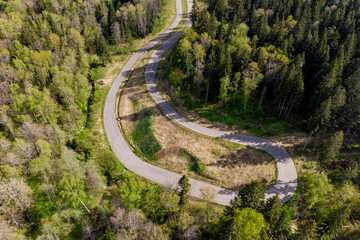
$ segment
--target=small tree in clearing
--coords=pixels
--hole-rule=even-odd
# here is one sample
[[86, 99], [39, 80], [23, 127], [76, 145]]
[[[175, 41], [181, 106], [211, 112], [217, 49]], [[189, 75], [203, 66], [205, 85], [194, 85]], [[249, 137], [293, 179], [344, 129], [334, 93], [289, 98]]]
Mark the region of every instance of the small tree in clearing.
[[178, 184], [181, 190], [180, 190], [178, 194], [179, 194], [180, 199], [179, 201], [179, 205], [182, 211], [184, 210], [189, 200], [188, 191], [189, 193], [190, 187], [189, 180], [186, 175], [183, 175], [178, 182]]

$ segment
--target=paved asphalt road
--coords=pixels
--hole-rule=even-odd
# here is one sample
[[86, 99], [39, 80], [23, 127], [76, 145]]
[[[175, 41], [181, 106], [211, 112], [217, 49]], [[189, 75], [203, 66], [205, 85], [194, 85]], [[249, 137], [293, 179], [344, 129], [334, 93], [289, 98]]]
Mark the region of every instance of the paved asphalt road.
[[[295, 167], [288, 153], [281, 147], [275, 143], [258, 137], [233, 134], [203, 127], [193, 123], [183, 117], [178, 113], [162, 98], [157, 89], [155, 81], [155, 74], [162, 56], [170, 46], [176, 43], [180, 36], [180, 32], [176, 32], [155, 51], [150, 60], [145, 75], [146, 81], [148, 89], [152, 97], [158, 105], [169, 118], [175, 121], [179, 124], [191, 130], [211, 137], [218, 138], [263, 150], [273, 156], [277, 164], [278, 172], [278, 179], [274, 187], [266, 191], [266, 198], [279, 194], [282, 204], [292, 197], [297, 187], [297, 175]], [[139, 57], [154, 46], [173, 30], [181, 20], [182, 12], [181, 0], [176, 0], [176, 7], [177, 15], [172, 25], [162, 34], [142, 49], [137, 52], [127, 63], [113, 84], [110, 90], [105, 104], [104, 115], [104, 123], [106, 135], [114, 153], [124, 166], [131, 171], [145, 178], [162, 185], [176, 189], [178, 181], [182, 175], [155, 166], [143, 161], [133, 153], [125, 141], [120, 131], [116, 120], [115, 111], [115, 102], [119, 87]], [[200, 189], [207, 187], [214, 189], [218, 194], [214, 202], [224, 205], [228, 205], [232, 199], [236, 196], [236, 192], [193, 179], [190, 179], [191, 188], [189, 194], [192, 196], [201, 198], [201, 194]], [[188, 4], [188, 18], [185, 24], [191, 26], [189, 15], [192, 4], [192, 0], [187, 0]]]

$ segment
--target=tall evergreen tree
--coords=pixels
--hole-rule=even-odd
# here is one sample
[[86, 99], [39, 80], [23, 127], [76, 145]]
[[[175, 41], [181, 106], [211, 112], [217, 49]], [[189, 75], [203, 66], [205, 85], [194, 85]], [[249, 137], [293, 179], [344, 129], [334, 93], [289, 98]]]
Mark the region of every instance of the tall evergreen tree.
[[178, 193], [180, 199], [179, 200], [179, 205], [183, 212], [185, 210], [187, 203], [188, 205], [189, 198], [188, 193], [190, 190], [191, 184], [190, 186], [189, 180], [186, 175], [183, 175], [179, 180], [178, 184], [180, 188], [180, 190]]
[[269, 224], [269, 228], [268, 235], [269, 239], [275, 239], [286, 238], [290, 236], [291, 232], [291, 220], [288, 212], [282, 208], [279, 197], [278, 196], [274, 196], [266, 201], [262, 212], [264, 216], [265, 221]]
[[337, 159], [336, 158], [336, 157], [339, 153], [342, 147], [343, 143], [343, 138], [344, 136], [343, 131], [338, 131], [331, 137], [325, 145], [323, 152], [321, 154], [320, 158], [320, 162], [323, 168], [327, 168], [330, 164], [332, 162]]

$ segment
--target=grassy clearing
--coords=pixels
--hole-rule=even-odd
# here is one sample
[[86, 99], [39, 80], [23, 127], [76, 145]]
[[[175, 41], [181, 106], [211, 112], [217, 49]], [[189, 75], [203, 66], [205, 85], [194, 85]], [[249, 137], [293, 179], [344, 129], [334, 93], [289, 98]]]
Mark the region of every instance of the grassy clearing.
[[147, 159], [152, 160], [157, 160], [154, 156], [154, 154], [160, 150], [161, 146], [155, 137], [151, 128], [152, 123], [151, 119], [152, 115], [150, 111], [147, 111], [144, 115], [142, 119], [138, 121], [134, 128], [134, 130], [131, 134], [131, 136], [135, 144], [138, 148], [139, 150]]

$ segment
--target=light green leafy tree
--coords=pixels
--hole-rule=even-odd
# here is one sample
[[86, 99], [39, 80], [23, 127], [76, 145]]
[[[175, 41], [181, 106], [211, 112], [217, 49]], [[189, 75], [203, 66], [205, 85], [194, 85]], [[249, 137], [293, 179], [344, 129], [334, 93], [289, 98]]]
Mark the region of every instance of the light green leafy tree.
[[252, 93], [254, 92], [263, 78], [263, 75], [260, 73], [256, 62], [251, 62], [248, 66], [248, 68], [243, 71], [243, 81], [241, 89], [242, 89], [242, 94], [244, 105], [244, 111], [246, 111], [247, 105]]
[[230, 79], [229, 76], [226, 76], [222, 78], [221, 77], [220, 82], [219, 97], [221, 104], [221, 106], [224, 106], [228, 99], [228, 95], [230, 83]]
[[247, 208], [242, 210], [236, 209], [231, 221], [230, 230], [227, 239], [232, 240], [254, 240], [261, 239], [268, 227], [266, 223], [262, 214], [253, 209]]
[[307, 207], [308, 209], [312, 209], [318, 202], [324, 200], [325, 197], [333, 190], [333, 186], [330, 184], [328, 179], [325, 173], [321, 173], [317, 174], [314, 172], [308, 172], [305, 177], [305, 189], [306, 187], [305, 198], [307, 203]]

